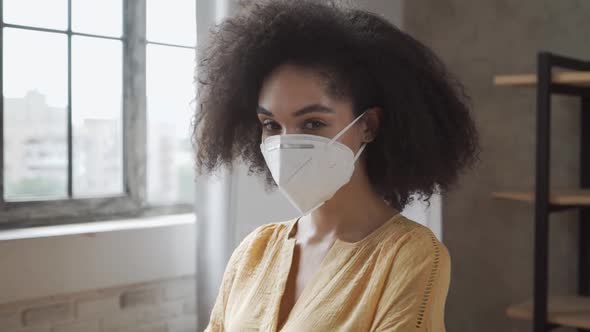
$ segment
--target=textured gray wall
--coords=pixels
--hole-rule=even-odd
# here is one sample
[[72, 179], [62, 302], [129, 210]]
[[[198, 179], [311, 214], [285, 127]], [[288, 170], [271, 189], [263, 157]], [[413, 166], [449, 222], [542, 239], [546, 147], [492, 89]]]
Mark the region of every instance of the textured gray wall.
[[[537, 50], [547, 50], [590, 60], [590, 2], [569, 0], [485, 1], [462, 0], [426, 1], [413, 0], [404, 2], [404, 29], [435, 50], [464, 83], [474, 102], [474, 115], [480, 131], [483, 151], [481, 156], [483, 161], [478, 169], [463, 176], [459, 188], [443, 197], [443, 238], [452, 255], [452, 276], [446, 312], [448, 331], [530, 331], [530, 323], [508, 319], [504, 313], [508, 304], [528, 298], [532, 295], [533, 243], [533, 205], [491, 199], [490, 192], [498, 190], [526, 190], [534, 187], [535, 130], [535, 90], [528, 88], [493, 87], [492, 82], [493, 74], [535, 72]], [[577, 187], [579, 171], [579, 100], [569, 97], [554, 97], [552, 119], [551, 188]], [[550, 294], [574, 293], [576, 286], [577, 211], [554, 213], [550, 219]]]

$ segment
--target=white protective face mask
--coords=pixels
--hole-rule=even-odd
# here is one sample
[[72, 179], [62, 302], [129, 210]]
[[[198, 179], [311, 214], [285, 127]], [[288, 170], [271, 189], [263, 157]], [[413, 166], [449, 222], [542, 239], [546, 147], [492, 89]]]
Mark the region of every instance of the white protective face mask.
[[366, 146], [365, 142], [355, 156], [351, 149], [337, 140], [367, 112], [365, 111], [343, 129], [332, 139], [316, 135], [300, 134], [272, 135], [266, 138], [260, 147], [263, 155], [272, 175], [280, 190], [302, 215], [306, 215], [320, 206], [328, 200], [344, 185], [349, 181], [353, 173], [356, 161]]

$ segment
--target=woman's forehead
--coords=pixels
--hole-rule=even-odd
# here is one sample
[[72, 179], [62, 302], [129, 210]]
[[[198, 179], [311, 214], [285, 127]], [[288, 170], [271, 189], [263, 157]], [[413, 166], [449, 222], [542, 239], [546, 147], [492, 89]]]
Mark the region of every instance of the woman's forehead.
[[324, 80], [319, 74], [311, 69], [299, 66], [289, 64], [285, 64], [278, 67], [269, 74], [263, 82], [260, 92], [258, 102], [260, 110], [267, 111], [271, 113], [290, 113], [294, 115], [300, 114], [306, 110], [323, 108], [324, 113], [331, 113], [324, 111], [329, 110], [333, 113], [338, 112], [339, 109], [350, 107], [350, 102], [341, 98], [335, 98], [329, 94], [326, 88]]
[[271, 72], [263, 81], [260, 93], [259, 100], [261, 103], [270, 99], [271, 103], [275, 99], [283, 99], [287, 98], [291, 99], [300, 98], [309, 99], [318, 98], [325, 93], [320, 78], [308, 69], [297, 66], [289, 65], [281, 65]]

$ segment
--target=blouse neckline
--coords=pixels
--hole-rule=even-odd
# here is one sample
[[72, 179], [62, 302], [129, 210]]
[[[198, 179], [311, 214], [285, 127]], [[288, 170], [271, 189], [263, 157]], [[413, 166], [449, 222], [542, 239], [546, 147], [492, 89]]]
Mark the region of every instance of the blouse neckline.
[[271, 326], [271, 331], [281, 331], [294, 319], [298, 319], [300, 307], [304, 306], [318, 294], [317, 288], [326, 283], [328, 279], [333, 277], [333, 274], [328, 274], [324, 271], [328, 265], [333, 267], [331, 271], [337, 271], [334, 266], [348, 260], [353, 255], [363, 246], [372, 241], [384, 236], [387, 229], [402, 219], [400, 213], [397, 213], [361, 240], [354, 242], [349, 242], [341, 240], [337, 238], [327, 252], [314, 274], [304, 287], [298, 299], [294, 303], [281, 327], [278, 327], [278, 317], [280, 305], [280, 301], [285, 291], [286, 284], [291, 268], [296, 242], [296, 237], [290, 237], [293, 230], [300, 218], [293, 219], [290, 223], [285, 236], [286, 244], [282, 249], [283, 261], [282, 259], [280, 274], [277, 279], [280, 285], [280, 295], [278, 298], [279, 304], [274, 315], [269, 316], [271, 320], [267, 323]]
[[[362, 239], [355, 242], [346, 241], [336, 238], [334, 245], [338, 245], [344, 247], [356, 248], [361, 246], [369, 242], [373, 239], [379, 237], [379, 235], [383, 234], [386, 229], [398, 221], [402, 215], [398, 212]], [[286, 233], [286, 240], [295, 242], [295, 237], [291, 237], [292, 232], [301, 217], [297, 217], [291, 221]]]

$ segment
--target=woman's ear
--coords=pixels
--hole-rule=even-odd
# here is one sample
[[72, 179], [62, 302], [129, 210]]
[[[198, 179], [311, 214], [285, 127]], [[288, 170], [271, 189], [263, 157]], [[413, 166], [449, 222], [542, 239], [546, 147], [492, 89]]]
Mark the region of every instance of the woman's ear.
[[377, 133], [379, 126], [380, 120], [382, 116], [382, 109], [379, 107], [375, 107], [367, 110], [367, 111], [363, 118], [365, 125], [363, 129], [363, 138], [365, 142], [370, 142], [374, 140], [377, 135]]

